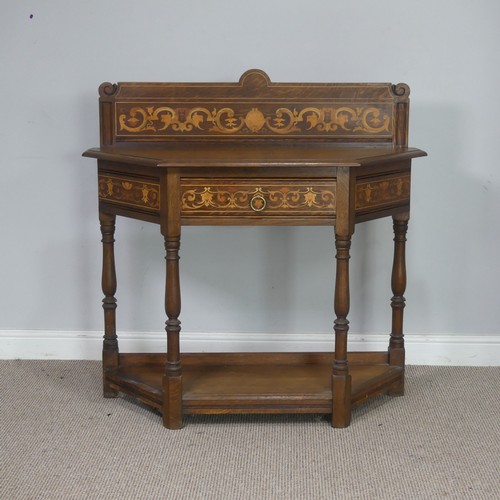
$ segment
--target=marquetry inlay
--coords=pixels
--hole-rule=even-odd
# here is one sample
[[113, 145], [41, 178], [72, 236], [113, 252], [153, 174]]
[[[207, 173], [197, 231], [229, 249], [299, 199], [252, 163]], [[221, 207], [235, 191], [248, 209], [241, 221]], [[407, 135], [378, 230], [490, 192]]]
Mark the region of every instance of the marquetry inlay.
[[410, 174], [406, 173], [397, 176], [387, 177], [380, 179], [372, 179], [357, 183], [356, 188], [356, 200], [355, 205], [356, 209], [362, 209], [374, 207], [381, 205], [389, 204], [401, 201], [409, 200], [410, 196]]
[[313, 213], [317, 215], [333, 215], [336, 207], [335, 184], [332, 180], [300, 181], [271, 181], [267, 179], [259, 181], [231, 180], [226, 180], [219, 182], [209, 179], [187, 180], [181, 182], [182, 193], [181, 197], [183, 216], [197, 216], [204, 213], [223, 212], [227, 215], [248, 214]]
[[133, 179], [105, 174], [100, 174], [98, 178], [98, 190], [100, 199], [108, 201], [157, 211], [159, 210], [160, 194], [159, 184], [149, 181], [138, 179]]
[[323, 106], [319, 105], [302, 107], [296, 104], [285, 105], [263, 103], [259, 104], [241, 102], [229, 105], [215, 103], [209, 107], [200, 104], [188, 107], [173, 103], [166, 105], [140, 105], [132, 103], [116, 103], [117, 136], [126, 136], [135, 135], [147, 137], [153, 136], [212, 136], [216, 135], [237, 136], [293, 136], [297, 135], [316, 136], [371, 136], [392, 137], [392, 108], [390, 103], [357, 103], [353, 105]]

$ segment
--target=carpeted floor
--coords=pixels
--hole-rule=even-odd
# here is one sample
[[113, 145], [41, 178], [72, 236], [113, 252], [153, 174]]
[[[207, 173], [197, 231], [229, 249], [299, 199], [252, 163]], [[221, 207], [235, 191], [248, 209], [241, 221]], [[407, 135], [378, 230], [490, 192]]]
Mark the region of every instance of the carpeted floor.
[[167, 431], [162, 425], [158, 414], [131, 400], [101, 398], [101, 363], [89, 361], [0, 361], [0, 499], [231, 499], [499, 499], [500, 492], [500, 368], [409, 366], [407, 372], [407, 392], [404, 398], [381, 397], [354, 411], [352, 426], [346, 429], [332, 429], [324, 416], [186, 416], [186, 427], [179, 431]]

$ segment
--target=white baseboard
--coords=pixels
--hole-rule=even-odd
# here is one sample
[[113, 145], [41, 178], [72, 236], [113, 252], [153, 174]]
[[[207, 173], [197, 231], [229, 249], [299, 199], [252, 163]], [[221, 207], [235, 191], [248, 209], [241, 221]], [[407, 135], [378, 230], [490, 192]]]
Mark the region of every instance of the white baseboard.
[[[406, 363], [420, 365], [479, 366], [500, 366], [500, 335], [472, 335], [406, 334]], [[101, 358], [102, 332], [94, 332], [60, 331], [56, 332], [42, 331], [0, 331], [0, 359], [68, 359], [97, 360]], [[196, 333], [185, 332], [181, 333], [181, 348], [183, 352], [224, 352], [329, 351], [333, 349], [333, 334]], [[119, 334], [120, 352], [161, 352], [166, 350], [166, 335], [161, 332], [125, 332]], [[350, 334], [348, 346], [350, 351], [387, 350], [388, 335], [374, 334], [367, 335]]]

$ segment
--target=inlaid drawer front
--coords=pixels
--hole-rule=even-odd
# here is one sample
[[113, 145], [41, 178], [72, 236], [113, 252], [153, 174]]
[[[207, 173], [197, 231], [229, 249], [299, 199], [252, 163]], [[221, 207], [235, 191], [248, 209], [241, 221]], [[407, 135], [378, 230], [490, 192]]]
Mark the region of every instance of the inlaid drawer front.
[[122, 204], [150, 210], [159, 211], [160, 205], [160, 188], [159, 183], [152, 182], [151, 180], [132, 178], [106, 174], [99, 174], [98, 179], [98, 185], [99, 199], [110, 202]]
[[302, 216], [306, 214], [332, 216], [335, 212], [336, 201], [335, 190], [335, 182], [331, 180], [316, 180], [312, 181], [300, 180], [252, 180], [226, 179], [218, 181], [213, 179], [183, 179], [181, 183], [182, 197], [182, 214], [186, 217], [196, 217], [214, 214], [232, 216], [244, 215], [248, 216], [287, 215], [296, 214]]
[[395, 175], [389, 177], [366, 179], [359, 181], [356, 185], [356, 210], [360, 210], [380, 206], [393, 204], [399, 202], [408, 201], [410, 198], [410, 173]]

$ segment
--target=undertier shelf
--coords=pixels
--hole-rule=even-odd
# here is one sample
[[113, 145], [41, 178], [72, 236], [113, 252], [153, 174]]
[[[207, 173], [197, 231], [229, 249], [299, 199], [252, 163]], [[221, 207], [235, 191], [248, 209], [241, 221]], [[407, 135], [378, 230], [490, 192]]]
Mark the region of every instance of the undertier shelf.
[[[192, 414], [229, 413], [332, 413], [332, 375], [333, 353], [201, 353], [182, 355], [183, 412]], [[164, 354], [121, 354], [120, 359], [120, 368], [106, 372], [105, 376], [111, 387], [119, 392], [125, 393], [161, 410], [163, 399], [162, 382], [166, 358]], [[349, 353], [349, 372], [351, 376], [351, 405], [356, 406], [371, 398], [388, 391], [389, 387], [403, 378], [402, 367], [388, 365], [387, 352]]]

